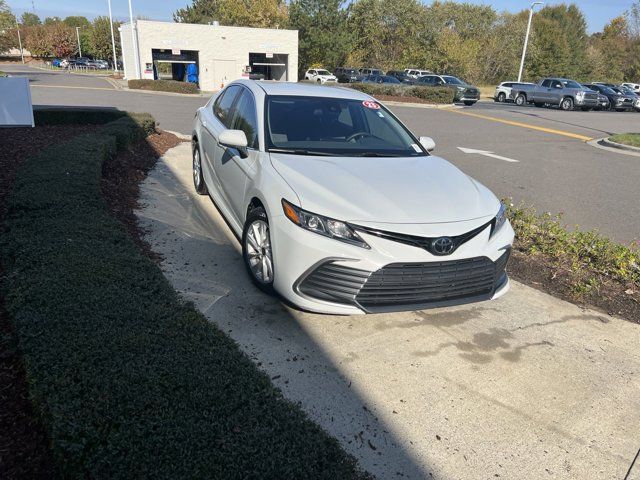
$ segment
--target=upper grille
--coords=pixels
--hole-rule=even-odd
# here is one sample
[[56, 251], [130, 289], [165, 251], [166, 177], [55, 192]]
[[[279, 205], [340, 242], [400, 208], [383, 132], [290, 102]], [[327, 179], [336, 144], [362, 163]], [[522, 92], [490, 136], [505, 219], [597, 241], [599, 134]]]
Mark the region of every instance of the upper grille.
[[599, 98], [597, 93], [585, 93], [585, 94], [584, 98], [590, 100], [598, 100], [598, 98]]
[[[356, 225], [351, 225], [352, 228], [381, 238], [406, 244], [424, 249], [436, 256], [438, 254], [432, 250], [432, 241], [440, 237], [425, 237], [378, 230], [373, 228]], [[453, 241], [454, 247], [449, 254], [453, 253], [460, 246], [479, 234], [489, 226], [493, 228], [494, 220], [492, 220], [475, 229], [461, 235], [450, 237]]]

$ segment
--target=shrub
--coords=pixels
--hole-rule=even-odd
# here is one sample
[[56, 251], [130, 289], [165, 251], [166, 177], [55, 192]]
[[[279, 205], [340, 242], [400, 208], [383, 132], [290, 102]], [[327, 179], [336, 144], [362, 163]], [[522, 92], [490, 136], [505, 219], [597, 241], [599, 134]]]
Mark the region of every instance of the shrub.
[[52, 108], [34, 110], [34, 119], [36, 126], [70, 124], [92, 124], [90, 125], [104, 124], [118, 119], [128, 115], [126, 112], [115, 109], [101, 108], [71, 108], [58, 107]]
[[403, 97], [410, 101], [411, 98], [417, 98], [435, 104], [448, 104], [454, 102], [455, 88], [443, 87], [409, 86], [394, 84], [353, 83], [344, 85], [372, 96], [388, 96]]
[[197, 94], [199, 90], [197, 85], [193, 83], [168, 80], [132, 79], [128, 81], [128, 87], [131, 89], [140, 89], [147, 90], [168, 92], [188, 94]]
[[139, 134], [125, 131], [150, 128], [149, 117], [131, 115], [106, 125], [102, 133], [85, 135], [42, 151], [21, 166], [9, 201], [6, 228], [0, 239], [0, 255], [7, 279], [3, 284], [6, 304], [25, 362], [33, 404], [48, 429], [56, 462], [62, 478], [363, 478], [352, 457], [345, 454], [336, 442], [281, 395], [236, 344], [178, 296], [156, 265], [140, 253], [122, 224], [109, 215], [100, 192], [102, 162]]

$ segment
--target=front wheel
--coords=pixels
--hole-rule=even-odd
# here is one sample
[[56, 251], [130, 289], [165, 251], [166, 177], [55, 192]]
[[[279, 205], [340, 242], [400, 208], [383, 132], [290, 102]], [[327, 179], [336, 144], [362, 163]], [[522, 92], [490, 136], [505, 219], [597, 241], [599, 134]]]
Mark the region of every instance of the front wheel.
[[475, 104], [477, 102], [473, 101], [463, 101], [464, 105], [469, 106], [471, 106]]
[[561, 109], [566, 111], [573, 110], [574, 106], [574, 102], [572, 98], [568, 97], [567, 97], [562, 100], [561, 105]]
[[202, 171], [202, 163], [200, 150], [198, 142], [194, 140], [192, 148], [192, 168], [194, 184], [195, 189], [198, 194], [202, 195], [206, 195], [208, 192], [203, 176]]
[[498, 93], [497, 102], [501, 103], [505, 103], [506, 101], [506, 94], [503, 92]]
[[520, 95], [519, 93], [515, 99], [515, 101], [516, 105], [521, 106], [525, 105], [526, 101], [526, 97], [524, 94], [520, 93]]
[[274, 279], [274, 267], [268, 218], [265, 211], [262, 207], [252, 209], [247, 217], [243, 231], [242, 241], [243, 259], [248, 272], [254, 284], [263, 291], [270, 294], [274, 293], [273, 283]]

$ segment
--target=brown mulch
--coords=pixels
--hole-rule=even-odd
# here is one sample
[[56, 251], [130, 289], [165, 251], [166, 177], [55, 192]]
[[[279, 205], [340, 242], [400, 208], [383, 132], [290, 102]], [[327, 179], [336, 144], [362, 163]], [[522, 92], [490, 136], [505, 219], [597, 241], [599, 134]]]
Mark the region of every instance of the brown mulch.
[[[0, 291], [0, 479], [51, 479], [57, 477], [47, 435], [29, 400], [25, 368], [19, 353], [7, 313], [3, 307], [3, 299]], [[102, 188], [112, 213], [125, 224], [138, 244], [151, 256], [151, 251], [143, 241], [137, 228], [133, 211], [136, 207], [139, 192], [138, 185], [155, 163], [158, 156], [181, 141], [175, 136], [162, 131], [138, 143], [130, 150], [121, 153], [105, 165]], [[18, 167], [26, 159], [44, 148], [68, 140], [77, 135], [97, 131], [101, 126], [62, 125], [31, 128], [12, 128], [0, 129], [0, 216], [0, 235], [6, 211], [6, 200], [11, 190]], [[0, 264], [0, 279], [4, 278]]]
[[631, 285], [625, 286], [613, 281], [603, 281], [597, 289], [579, 295], [570, 287], [576, 278], [576, 274], [567, 269], [560, 268], [549, 259], [542, 255], [531, 255], [514, 249], [509, 262], [508, 271], [511, 278], [554, 296], [584, 307], [598, 309], [610, 315], [614, 315], [636, 323], [640, 323], [640, 293], [637, 288]]
[[124, 224], [132, 238], [145, 255], [154, 260], [160, 260], [159, 255], [152, 251], [151, 247], [144, 239], [144, 232], [139, 225], [134, 211], [139, 208], [140, 183], [145, 179], [149, 171], [155, 164], [158, 158], [163, 155], [166, 151], [184, 141], [172, 134], [164, 131], [158, 131], [133, 146], [128, 150], [121, 152], [115, 157], [103, 164], [103, 168], [101, 185], [102, 193], [107, 202], [111, 214]]
[[[0, 479], [48, 479], [55, 478], [55, 470], [47, 436], [38, 418], [33, 411], [29, 399], [24, 365], [18, 353], [14, 335], [7, 314], [3, 306], [3, 299], [0, 291]], [[18, 167], [27, 158], [42, 149], [80, 134], [95, 131], [97, 126], [78, 126], [67, 125], [30, 128], [0, 128], [0, 209], [0, 235], [6, 211], [6, 200], [12, 187]], [[2, 268], [0, 264], [0, 280], [3, 276]]]

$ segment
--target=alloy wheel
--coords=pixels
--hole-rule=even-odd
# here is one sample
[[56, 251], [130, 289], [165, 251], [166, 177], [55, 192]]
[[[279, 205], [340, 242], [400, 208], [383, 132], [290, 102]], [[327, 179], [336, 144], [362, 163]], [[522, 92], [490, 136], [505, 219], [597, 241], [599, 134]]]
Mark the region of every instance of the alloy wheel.
[[269, 233], [269, 225], [263, 220], [259, 219], [252, 222], [247, 231], [245, 238], [245, 248], [250, 269], [255, 279], [262, 283], [267, 284], [273, 282], [273, 263]]
[[194, 184], [196, 189], [200, 188], [201, 176], [201, 162], [199, 149], [196, 145], [193, 156], [193, 172]]

